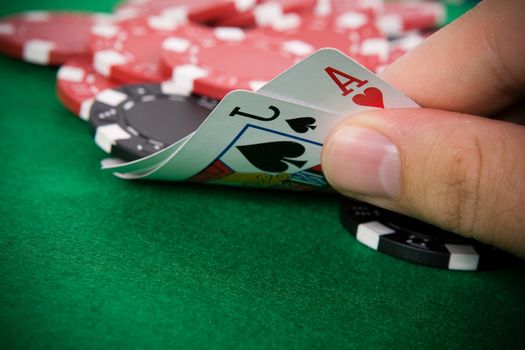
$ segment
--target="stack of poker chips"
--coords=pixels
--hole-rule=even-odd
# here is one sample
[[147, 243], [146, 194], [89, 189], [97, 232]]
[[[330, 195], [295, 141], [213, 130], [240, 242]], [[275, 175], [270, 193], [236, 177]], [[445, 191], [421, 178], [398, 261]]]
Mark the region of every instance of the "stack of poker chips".
[[[190, 109], [201, 112], [202, 101], [211, 106], [234, 89], [255, 90], [306, 56], [321, 48], [330, 47], [338, 49], [374, 72], [378, 72], [419, 43], [445, 20], [445, 5], [435, 2], [385, 3], [381, 0], [177, 0], [128, 0], [119, 4], [111, 14], [32, 11], [0, 19], [0, 52], [35, 64], [60, 66], [57, 76], [57, 95], [64, 106], [82, 119], [90, 122], [96, 143], [105, 151], [126, 160], [142, 158], [170, 145], [179, 139], [165, 136], [171, 130], [176, 133], [180, 125], [158, 124], [145, 130], [140, 118], [161, 114], [160, 103], [150, 104], [132, 117], [107, 114], [125, 101], [141, 104], [139, 84], [145, 84], [143, 91], [156, 91], [157, 100], [175, 104], [174, 109], [189, 103]], [[104, 113], [97, 110], [105, 104]], [[124, 87], [133, 83], [131, 90]]]

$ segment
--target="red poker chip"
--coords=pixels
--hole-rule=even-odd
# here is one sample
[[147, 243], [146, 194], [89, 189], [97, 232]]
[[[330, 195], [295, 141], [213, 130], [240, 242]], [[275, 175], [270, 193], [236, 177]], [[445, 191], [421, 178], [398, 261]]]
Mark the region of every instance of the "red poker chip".
[[335, 27], [346, 32], [347, 37], [346, 42], [350, 43], [346, 53], [352, 58], [364, 66], [372, 71], [376, 71], [379, 66], [387, 60], [389, 52], [388, 40], [374, 23], [373, 18], [369, 11], [361, 11], [354, 10], [336, 14], [332, 16], [335, 23]]
[[340, 28], [346, 28], [348, 37], [350, 44], [349, 56], [357, 61], [370, 70], [374, 71], [388, 58], [389, 50], [388, 40], [377, 27], [367, 11], [348, 11], [339, 15], [335, 16], [336, 25]]
[[32, 63], [44, 65], [59, 65], [74, 57], [88, 54], [88, 47], [87, 40], [91, 27], [98, 23], [110, 21], [107, 15], [78, 13], [34, 11], [11, 16], [0, 19], [0, 51], [12, 56]]
[[422, 30], [435, 28], [441, 25], [445, 19], [446, 13], [446, 8], [444, 4], [436, 2], [423, 2], [421, 3], [389, 3], [385, 4], [383, 12], [377, 15], [376, 24], [385, 35], [392, 37], [400, 36], [409, 31], [414, 30]]
[[271, 28], [266, 28], [259, 30], [265, 34], [283, 40], [283, 50], [288, 51], [299, 56], [306, 56], [322, 48], [328, 47], [335, 48], [347, 54], [351, 54], [359, 52], [359, 46], [362, 40], [369, 38], [383, 38], [383, 35], [375, 28], [371, 18], [367, 14], [359, 12], [353, 12], [351, 17], [349, 12], [343, 16], [319, 16], [309, 13], [287, 15], [272, 24]]
[[84, 120], [88, 120], [90, 107], [94, 100], [94, 98], [100, 91], [118, 86], [117, 84], [96, 73], [92, 66], [90, 58], [76, 58], [69, 61], [65, 64], [61, 66], [57, 73], [57, 84], [56, 89], [58, 98], [66, 108]]
[[355, 59], [369, 69], [373, 70], [387, 59], [389, 51], [388, 41], [375, 25], [372, 16], [365, 11], [349, 11], [339, 15], [333, 15], [321, 16], [310, 13], [292, 14], [284, 16], [279, 20], [273, 22], [271, 28], [258, 29], [265, 35], [277, 38], [282, 41], [281, 50], [303, 57], [325, 47], [335, 48]]
[[389, 44], [386, 38], [377, 37], [375, 38], [367, 38], [360, 40], [357, 51], [353, 52], [350, 56], [357, 61], [367, 68], [372, 71], [376, 71], [379, 66], [383, 65], [386, 60], [388, 60], [389, 54]]
[[120, 28], [117, 21], [113, 23], [101, 23], [96, 25], [91, 28], [88, 37], [88, 50], [91, 55], [94, 55], [95, 52], [110, 48], [113, 44], [114, 40]]
[[323, 16], [340, 14], [349, 11], [357, 11], [364, 12], [370, 15], [376, 14], [383, 11], [384, 0], [351, 0], [353, 1], [345, 0], [318, 0], [315, 10], [316, 15]]
[[179, 30], [184, 30], [186, 26], [178, 24], [172, 20], [161, 16], [150, 16], [146, 18], [129, 19], [113, 26], [102, 26], [94, 27], [90, 39], [90, 48], [93, 53], [93, 66], [98, 73], [113, 80], [123, 83], [136, 83], [159, 82], [163, 81], [167, 78], [162, 72], [160, 65], [161, 44], [167, 38], [171, 36]]
[[285, 14], [292, 12], [303, 11], [309, 9], [313, 9], [317, 2], [316, 0], [261, 0], [260, 3], [249, 10], [241, 13], [229, 13], [222, 18], [214, 22], [215, 25], [220, 26], [228, 26], [247, 27], [254, 26], [261, 27], [268, 26], [277, 20], [277, 21]]
[[281, 41], [275, 38], [253, 35], [238, 28], [219, 28], [202, 35], [194, 35], [174, 36], [163, 42], [162, 61], [167, 71], [171, 73], [173, 83], [181, 94], [193, 93], [210, 97], [216, 99], [221, 99], [229, 92], [236, 89], [256, 90], [265, 83], [293, 65], [297, 60], [297, 56], [281, 50]]
[[180, 22], [185, 22], [189, 20], [199, 22], [207, 22], [220, 17], [228, 13], [239, 13], [247, 10], [254, 6], [257, 0], [128, 0], [118, 6], [116, 10], [117, 17], [124, 18], [133, 18], [154, 15], [161, 15], [170, 17]]

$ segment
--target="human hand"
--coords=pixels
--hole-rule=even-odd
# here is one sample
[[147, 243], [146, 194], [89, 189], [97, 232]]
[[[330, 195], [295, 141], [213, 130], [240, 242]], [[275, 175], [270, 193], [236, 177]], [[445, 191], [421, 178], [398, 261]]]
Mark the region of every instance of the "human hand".
[[494, 245], [525, 257], [525, 126], [488, 118], [504, 116], [525, 124], [525, 39], [525, 0], [485, 0], [464, 16], [438, 32], [389, 67], [381, 74], [382, 78], [405, 93], [425, 108], [369, 111], [354, 115], [335, 128], [326, 140], [322, 156], [322, 166], [328, 180], [334, 188], [344, 194], [382, 207], [409, 215], [451, 231]]

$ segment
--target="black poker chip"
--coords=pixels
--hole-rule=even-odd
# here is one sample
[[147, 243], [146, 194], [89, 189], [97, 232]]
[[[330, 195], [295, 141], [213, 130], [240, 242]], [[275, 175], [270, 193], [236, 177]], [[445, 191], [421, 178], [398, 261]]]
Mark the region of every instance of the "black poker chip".
[[492, 269], [508, 264], [512, 257], [508, 254], [492, 246], [484, 244], [472, 239], [468, 239], [409, 217], [362, 202], [346, 198], [341, 200], [340, 219], [343, 226], [363, 244], [377, 251], [415, 263], [444, 269], [472, 271]]
[[106, 152], [121, 159], [130, 161], [145, 157], [165, 148], [194, 132], [203, 122], [218, 102], [207, 97], [187, 96], [169, 93], [169, 85], [162, 83], [158, 84], [138, 84], [124, 85], [117, 88], [104, 90], [97, 95], [90, 109], [89, 121], [94, 133], [95, 143]]

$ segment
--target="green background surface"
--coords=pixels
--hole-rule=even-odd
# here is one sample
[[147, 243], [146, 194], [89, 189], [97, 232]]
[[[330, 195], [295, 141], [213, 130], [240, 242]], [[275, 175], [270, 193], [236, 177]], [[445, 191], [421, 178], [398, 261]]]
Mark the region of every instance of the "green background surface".
[[[126, 182], [99, 171], [99, 162], [105, 155], [94, 145], [86, 124], [65, 110], [56, 99], [54, 90], [56, 69], [32, 65], [0, 56], [0, 148], [2, 163], [0, 182], [0, 348], [255, 348], [453, 348], [464, 349], [525, 348], [525, 263], [496, 271], [469, 273], [440, 270], [407, 263], [371, 250], [356, 242], [339, 224], [337, 197], [168, 183]], [[6, 14], [29, 9], [78, 9], [111, 11], [112, 1], [40, 1], [1, 3], [0, 12]]]

